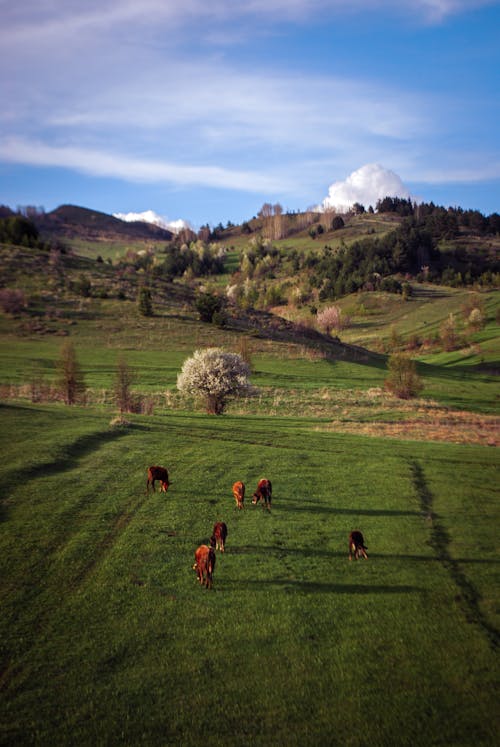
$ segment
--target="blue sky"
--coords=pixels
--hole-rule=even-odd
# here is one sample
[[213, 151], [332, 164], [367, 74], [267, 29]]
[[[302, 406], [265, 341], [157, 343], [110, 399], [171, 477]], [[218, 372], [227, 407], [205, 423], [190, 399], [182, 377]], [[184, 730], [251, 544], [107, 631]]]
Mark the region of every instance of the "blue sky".
[[11, 206], [36, 205], [51, 210], [65, 202], [111, 213], [154, 211], [167, 220], [187, 219], [192, 225], [240, 222], [256, 214], [264, 202], [279, 203], [286, 209], [302, 210], [322, 202], [330, 194], [344, 194], [346, 185], [356, 182], [360, 201], [370, 202], [373, 170], [364, 166], [378, 164], [378, 177], [383, 181], [385, 170], [399, 177], [404, 193], [439, 204], [478, 209], [487, 214], [500, 211], [500, 3], [486, 0], [380, 0], [210, 0], [24, 0], [20, 4], [0, 0], [2, 59], [0, 129], [0, 203]]

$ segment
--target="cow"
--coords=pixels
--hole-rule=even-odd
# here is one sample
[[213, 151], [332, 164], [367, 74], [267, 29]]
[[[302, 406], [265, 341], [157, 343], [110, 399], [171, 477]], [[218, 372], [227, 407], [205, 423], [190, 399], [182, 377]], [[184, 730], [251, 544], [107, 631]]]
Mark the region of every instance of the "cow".
[[207, 589], [212, 588], [213, 580], [213, 574], [215, 566], [216, 557], [214, 548], [206, 545], [200, 545], [195, 552], [195, 561], [193, 568], [196, 572], [198, 580], [202, 586], [205, 585]]
[[216, 550], [219, 549], [223, 554], [225, 551], [225, 541], [227, 537], [227, 525], [223, 522], [216, 522], [213, 527], [213, 532], [210, 541], [210, 546]]
[[252, 504], [257, 504], [258, 502], [262, 502], [264, 508], [271, 509], [272, 492], [272, 488], [271, 481], [265, 478], [259, 480], [257, 488], [252, 498]]
[[238, 481], [233, 484], [232, 489], [233, 495], [235, 499], [238, 509], [243, 509], [244, 507], [245, 484], [241, 481]]
[[369, 559], [366, 552], [367, 548], [364, 543], [364, 538], [362, 532], [355, 530], [350, 533], [349, 538], [349, 560], [352, 560], [352, 556], [354, 553], [354, 560], [359, 559], [362, 555], [365, 559]]
[[154, 493], [155, 491], [155, 482], [156, 480], [160, 481], [160, 492], [164, 492], [166, 493], [170, 484], [167, 470], [165, 468], [158, 466], [149, 466], [147, 474], [147, 493], [151, 484]]

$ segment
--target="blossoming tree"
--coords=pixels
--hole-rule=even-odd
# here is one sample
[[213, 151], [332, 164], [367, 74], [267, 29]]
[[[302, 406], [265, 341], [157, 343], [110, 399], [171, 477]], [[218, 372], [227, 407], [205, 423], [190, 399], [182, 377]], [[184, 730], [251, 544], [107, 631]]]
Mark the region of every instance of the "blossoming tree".
[[201, 398], [205, 400], [207, 413], [218, 415], [222, 414], [229, 398], [248, 395], [252, 393], [253, 389], [249, 381], [250, 368], [240, 355], [226, 352], [219, 348], [197, 349], [193, 355], [184, 362], [181, 372], [177, 378], [177, 387], [181, 392]]

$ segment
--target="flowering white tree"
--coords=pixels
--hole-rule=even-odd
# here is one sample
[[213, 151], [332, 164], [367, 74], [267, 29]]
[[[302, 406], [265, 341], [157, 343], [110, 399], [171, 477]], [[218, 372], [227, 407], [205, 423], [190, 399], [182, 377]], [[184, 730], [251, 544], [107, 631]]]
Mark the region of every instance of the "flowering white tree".
[[240, 355], [226, 352], [219, 348], [208, 348], [195, 351], [192, 357], [185, 361], [177, 378], [177, 387], [181, 392], [203, 398], [206, 403], [207, 413], [219, 415], [223, 413], [228, 398], [247, 395], [252, 393], [253, 389], [248, 379], [250, 372], [250, 368]]
[[335, 329], [339, 331], [349, 326], [350, 320], [348, 316], [343, 315], [340, 307], [334, 305], [317, 312], [317, 322], [320, 327], [325, 330], [327, 334], [330, 334], [331, 330]]

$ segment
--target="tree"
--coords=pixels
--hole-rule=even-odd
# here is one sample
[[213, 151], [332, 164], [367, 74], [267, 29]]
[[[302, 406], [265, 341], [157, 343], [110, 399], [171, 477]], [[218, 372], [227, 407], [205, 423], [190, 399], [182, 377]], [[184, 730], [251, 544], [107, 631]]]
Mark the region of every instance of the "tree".
[[218, 415], [222, 414], [229, 398], [248, 395], [252, 393], [253, 389], [248, 379], [250, 372], [250, 368], [240, 355], [226, 352], [219, 348], [209, 348], [196, 350], [192, 357], [187, 359], [184, 363], [181, 372], [177, 378], [177, 388], [183, 393], [204, 399], [207, 413]]
[[134, 381], [134, 375], [131, 369], [123, 357], [120, 356], [117, 363], [117, 368], [114, 385], [114, 394], [120, 413], [130, 412], [132, 409], [132, 395], [130, 389]]
[[399, 398], [404, 399], [408, 399], [417, 395], [423, 388], [423, 384], [416, 372], [415, 362], [406, 354], [401, 352], [396, 352], [391, 355], [388, 360], [388, 367], [389, 375], [385, 382], [385, 388]]
[[141, 315], [146, 316], [153, 316], [152, 300], [151, 296], [151, 292], [149, 288], [143, 285], [139, 290], [138, 299], [138, 308]]
[[448, 317], [441, 325], [439, 330], [439, 334], [444, 350], [448, 352], [458, 349], [461, 344], [460, 334], [458, 333], [456, 319], [454, 314], [450, 313]]
[[317, 324], [328, 334], [330, 334], [331, 330], [335, 329], [339, 331], [349, 326], [350, 320], [347, 316], [343, 316], [340, 307], [335, 305], [333, 306], [327, 307], [321, 311], [317, 312]]
[[59, 386], [65, 403], [69, 405], [74, 404], [85, 390], [84, 379], [76, 355], [73, 344], [68, 340], [61, 348], [60, 358], [57, 365], [59, 377]]

